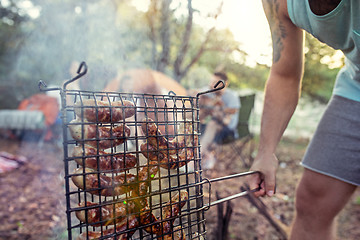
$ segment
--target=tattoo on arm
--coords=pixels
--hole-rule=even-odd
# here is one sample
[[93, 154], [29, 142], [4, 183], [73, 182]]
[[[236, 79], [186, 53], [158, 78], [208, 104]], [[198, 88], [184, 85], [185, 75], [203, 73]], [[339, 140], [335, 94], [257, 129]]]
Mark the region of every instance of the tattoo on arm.
[[282, 21], [279, 16], [279, 4], [278, 0], [264, 0], [264, 7], [269, 23], [271, 30], [272, 39], [273, 45], [273, 63], [274, 63], [278, 62], [281, 56], [281, 53], [284, 48], [283, 40], [287, 37], [286, 29]]

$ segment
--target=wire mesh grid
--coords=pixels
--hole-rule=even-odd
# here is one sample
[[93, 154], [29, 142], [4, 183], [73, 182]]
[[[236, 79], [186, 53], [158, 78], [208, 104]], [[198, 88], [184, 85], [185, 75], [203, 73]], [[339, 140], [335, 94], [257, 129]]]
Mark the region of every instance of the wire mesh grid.
[[62, 103], [66, 194], [68, 227], [68, 239], [205, 239], [205, 227], [202, 172], [200, 161], [198, 103], [198, 97], [181, 97], [173, 94], [165, 95], [156, 95], [66, 90], [61, 91]]

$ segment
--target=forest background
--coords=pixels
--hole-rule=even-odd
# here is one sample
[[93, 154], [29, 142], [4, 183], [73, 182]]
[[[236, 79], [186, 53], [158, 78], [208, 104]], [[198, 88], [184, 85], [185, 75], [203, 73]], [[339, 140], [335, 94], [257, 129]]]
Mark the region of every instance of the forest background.
[[[162, 72], [174, 79], [187, 89], [192, 89], [206, 86], [213, 72], [221, 70], [228, 74], [231, 88], [244, 95], [249, 90], [257, 93], [254, 111], [251, 121], [251, 132], [256, 134], [259, 130], [263, 96], [262, 92], [269, 73], [271, 61], [271, 40], [263, 38], [259, 40], [269, 44], [264, 51], [264, 57], [270, 57], [270, 61], [254, 61], [249, 50], [241, 39], [236, 36], [232, 29], [220, 27], [217, 23], [225, 13], [224, 8], [230, 1], [246, 8], [255, 1], [240, 0], [52, 0], [0, 0], [0, 109], [16, 109], [22, 100], [39, 92], [38, 81], [43, 80], [50, 86], [60, 86], [71, 77], [70, 70], [72, 63], [85, 61], [89, 68], [86, 80], [86, 90], [100, 91], [114, 78], [127, 70], [135, 68], [148, 68]], [[27, 156], [30, 160], [18, 170], [0, 179], [1, 200], [0, 217], [0, 239], [44, 239], [39, 234], [49, 235], [49, 231], [60, 239], [66, 239], [65, 212], [59, 201], [64, 201], [62, 149], [47, 143], [44, 148], [31, 142], [22, 143], [1, 139], [0, 150]], [[306, 35], [305, 48], [305, 69], [300, 103], [286, 133], [294, 137], [281, 142], [277, 153], [280, 163], [278, 197], [265, 199], [266, 203], [288, 227], [293, 219], [294, 199], [294, 189], [302, 171], [299, 163], [309, 139], [331, 94], [337, 72], [344, 63], [342, 54], [319, 42], [310, 35]], [[263, 217], [243, 199], [238, 199], [229, 230], [232, 239], [275, 239], [276, 233]], [[360, 198], [358, 193], [339, 219], [340, 239], [359, 239]], [[219, 159], [216, 174], [228, 175], [247, 170], [231, 154], [235, 152], [225, 147], [218, 153]], [[264, 30], [257, 27], [256, 21], [266, 21], [263, 16], [254, 14], [246, 21], [232, 23], [241, 29], [244, 25], [255, 33], [245, 32], [247, 39], [254, 38], [254, 43], [259, 42], [257, 32]], [[226, 182], [222, 188], [229, 195], [239, 192], [238, 185]], [[209, 229], [216, 229], [216, 209], [207, 214]], [[234, 12], [244, 13], [249, 9], [236, 9], [234, 4]], [[139, 2], [148, 2], [147, 6], [139, 5]], [[249, 159], [255, 154], [252, 147]], [[258, 5], [261, 9], [261, 1], [257, 0]]]
[[[226, 71], [230, 80], [230, 87], [237, 90], [244, 89], [263, 90], [269, 71], [269, 64], [259, 63], [248, 65], [249, 56], [241, 42], [235, 39], [230, 29], [216, 27], [216, 21], [222, 13], [222, 5], [227, 0], [219, 1], [217, 6], [205, 15], [201, 7], [195, 8], [192, 0], [185, 1], [171, 0], [164, 1], [150, 0], [146, 10], [139, 10], [131, 0], [51, 0], [0, 0], [0, 109], [16, 108], [21, 100], [38, 92], [37, 83], [42, 78], [47, 84], [61, 86], [63, 81], [70, 78], [69, 69], [73, 61], [86, 61], [89, 67], [88, 90], [100, 90], [118, 74], [132, 68], [150, 68], [163, 72], [176, 80], [188, 89], [204, 86], [213, 72], [219, 70]], [[324, 45], [309, 35], [306, 35], [305, 58], [305, 72], [301, 97], [326, 103], [329, 99], [336, 74], [343, 63], [342, 56], [336, 51]], [[194, 19], [199, 16], [208, 23], [206, 27], [195, 22]], [[254, 24], [250, 21], [238, 24]]]

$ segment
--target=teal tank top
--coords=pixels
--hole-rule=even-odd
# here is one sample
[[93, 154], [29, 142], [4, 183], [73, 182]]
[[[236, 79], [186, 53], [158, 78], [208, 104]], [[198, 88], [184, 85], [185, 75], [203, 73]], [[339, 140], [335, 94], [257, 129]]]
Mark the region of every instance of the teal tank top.
[[308, 0], [287, 0], [287, 6], [289, 15], [292, 22], [297, 26], [308, 32], [321, 41], [335, 49], [340, 50], [345, 54], [345, 65], [339, 72], [337, 76], [335, 85], [333, 90], [333, 94], [337, 95], [360, 102], [360, 0], [342, 0], [336, 8], [328, 14], [319, 16], [313, 13], [310, 8]]

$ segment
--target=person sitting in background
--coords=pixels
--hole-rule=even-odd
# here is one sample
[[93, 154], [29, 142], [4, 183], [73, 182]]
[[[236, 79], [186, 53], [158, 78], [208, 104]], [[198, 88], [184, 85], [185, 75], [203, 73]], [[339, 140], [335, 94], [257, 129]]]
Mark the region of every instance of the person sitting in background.
[[237, 127], [239, 110], [241, 105], [238, 95], [232, 90], [228, 88], [229, 84], [227, 74], [220, 72], [215, 72], [210, 83], [211, 90], [219, 80], [223, 80], [225, 84], [224, 88], [210, 94], [202, 95], [199, 101], [200, 109], [201, 137], [202, 157], [204, 161], [204, 167], [211, 169], [216, 161], [213, 153], [216, 145], [224, 142], [228, 139], [232, 139], [237, 137]]

